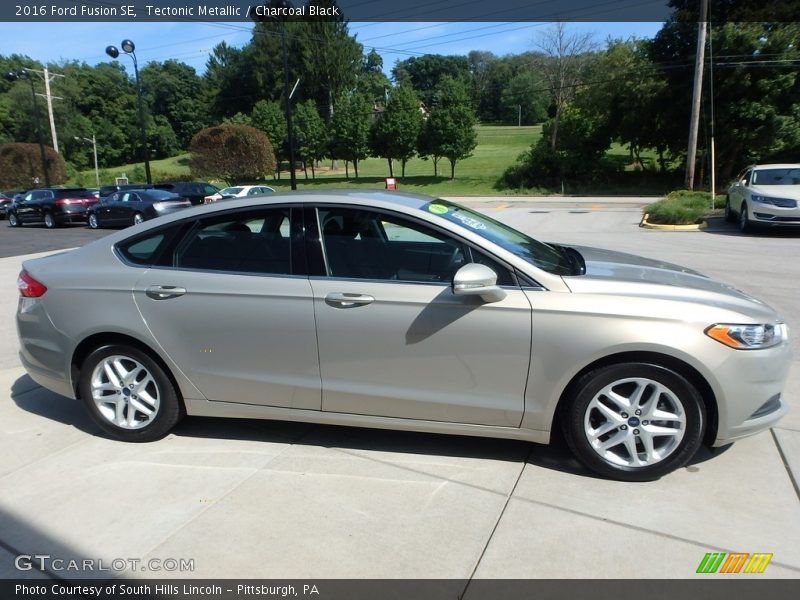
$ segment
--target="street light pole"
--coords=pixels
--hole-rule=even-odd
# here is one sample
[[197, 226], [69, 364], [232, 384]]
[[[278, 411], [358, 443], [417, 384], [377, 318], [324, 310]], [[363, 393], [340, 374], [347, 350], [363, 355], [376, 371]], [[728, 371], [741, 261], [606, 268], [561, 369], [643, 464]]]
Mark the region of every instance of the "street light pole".
[[[133, 61], [137, 93], [138, 105], [138, 114], [141, 133], [141, 140], [146, 179], [146, 183], [151, 184], [152, 182], [149, 157], [149, 150], [147, 140], [146, 126], [144, 113], [143, 98], [138, 69], [138, 62], [135, 53], [135, 45], [133, 41], [126, 39], [121, 42], [121, 47], [124, 53], [131, 57]], [[106, 49], [106, 54], [115, 59], [119, 56], [119, 50], [114, 46], [108, 46]]]
[[33, 81], [28, 70], [23, 68], [15, 72], [10, 72], [5, 75], [6, 79], [10, 81], [21, 80], [28, 80], [30, 85], [35, 125], [45, 183], [45, 187], [50, 187], [50, 182], [44, 145], [42, 135], [39, 117], [38, 104], [36, 100], [36, 94]]

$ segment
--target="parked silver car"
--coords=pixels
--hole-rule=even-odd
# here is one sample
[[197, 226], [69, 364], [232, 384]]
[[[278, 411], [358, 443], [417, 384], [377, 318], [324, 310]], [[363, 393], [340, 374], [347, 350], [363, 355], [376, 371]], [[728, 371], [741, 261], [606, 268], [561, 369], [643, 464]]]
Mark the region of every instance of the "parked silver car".
[[740, 291], [678, 266], [610, 251], [545, 244], [481, 214], [448, 201], [391, 192], [344, 192], [274, 195], [192, 208], [116, 233], [72, 251], [23, 263], [17, 319], [23, 363], [34, 381], [62, 395], [80, 398], [102, 430], [123, 441], [151, 441], [166, 435], [184, 414], [287, 420], [519, 439], [546, 444], [557, 421], [576, 457], [597, 473], [625, 480], [650, 480], [685, 464], [703, 442], [719, 446], [770, 427], [788, 410], [781, 396], [790, 361], [786, 326], [771, 308]]
[[800, 226], [800, 164], [766, 164], [749, 166], [740, 173], [730, 187], [726, 196], [725, 217], [730, 222], [738, 221], [741, 232], [749, 232], [756, 226], [762, 225], [767, 226]]

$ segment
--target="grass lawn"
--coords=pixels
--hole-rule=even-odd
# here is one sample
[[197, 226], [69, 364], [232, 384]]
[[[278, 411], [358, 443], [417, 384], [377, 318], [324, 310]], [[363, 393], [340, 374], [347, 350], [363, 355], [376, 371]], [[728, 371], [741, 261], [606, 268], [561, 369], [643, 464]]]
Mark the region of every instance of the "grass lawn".
[[[395, 161], [394, 170], [399, 190], [423, 193], [436, 196], [449, 195], [484, 195], [513, 194], [514, 190], [496, 190], [494, 185], [507, 167], [515, 163], [518, 156], [532, 145], [541, 135], [541, 126], [477, 126], [478, 144], [472, 157], [456, 163], [455, 180], [449, 180], [450, 166], [446, 158], [439, 161], [439, 177], [433, 177], [433, 161], [416, 158], [409, 161], [406, 166], [406, 178], [400, 178], [401, 166], [399, 161]], [[310, 168], [307, 181], [301, 169], [297, 171], [298, 189], [343, 188], [384, 189], [384, 179], [390, 174], [386, 159], [370, 158], [359, 163], [359, 179], [355, 180], [353, 170], [350, 164], [350, 180], [345, 177], [344, 161], [338, 161], [336, 171], [330, 169], [331, 161], [324, 161], [322, 167], [316, 169], [316, 179], [312, 181]], [[150, 161], [154, 180], [189, 174], [188, 153], [167, 159]], [[137, 165], [126, 165], [101, 171], [102, 183], [113, 183], [114, 177], [126, 173], [130, 178]], [[280, 180], [267, 180], [267, 184], [280, 191], [289, 189], [288, 172], [283, 171]], [[94, 185], [94, 170], [83, 171], [83, 185]]]

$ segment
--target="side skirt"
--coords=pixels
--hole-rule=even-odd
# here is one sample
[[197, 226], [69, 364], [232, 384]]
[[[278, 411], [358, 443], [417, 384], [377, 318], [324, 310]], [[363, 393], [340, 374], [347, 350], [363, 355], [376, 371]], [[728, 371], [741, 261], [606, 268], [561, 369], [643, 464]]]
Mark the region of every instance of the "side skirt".
[[258, 419], [301, 422], [345, 426], [447, 434], [522, 440], [536, 443], [547, 444], [550, 440], [550, 432], [518, 428], [407, 419], [320, 411], [235, 403], [221, 402], [193, 399], [184, 399], [187, 415], [196, 416]]

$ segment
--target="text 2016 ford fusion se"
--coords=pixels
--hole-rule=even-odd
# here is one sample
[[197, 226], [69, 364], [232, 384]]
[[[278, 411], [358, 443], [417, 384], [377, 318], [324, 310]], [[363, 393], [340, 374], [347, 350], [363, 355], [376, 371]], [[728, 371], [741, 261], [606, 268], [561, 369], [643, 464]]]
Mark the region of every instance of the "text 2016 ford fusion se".
[[475, 211], [443, 200], [382, 191], [277, 195], [188, 209], [111, 235], [73, 251], [25, 262], [19, 279], [20, 297], [17, 318], [23, 364], [34, 381], [60, 394], [80, 398], [103, 431], [124, 441], [152, 441], [165, 435], [183, 415], [247, 417], [521, 439], [547, 444], [554, 423], [559, 423], [575, 456], [592, 471], [623, 480], [652, 480], [685, 464], [703, 443], [719, 446], [770, 427], [787, 411], [781, 395], [791, 360], [786, 325], [769, 306], [737, 290], [681, 267], [614, 252], [541, 243]]

